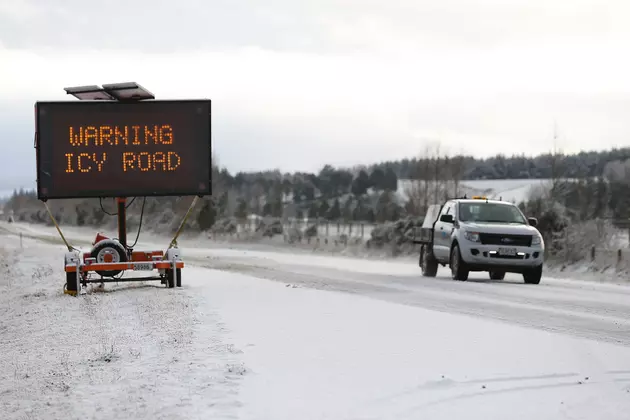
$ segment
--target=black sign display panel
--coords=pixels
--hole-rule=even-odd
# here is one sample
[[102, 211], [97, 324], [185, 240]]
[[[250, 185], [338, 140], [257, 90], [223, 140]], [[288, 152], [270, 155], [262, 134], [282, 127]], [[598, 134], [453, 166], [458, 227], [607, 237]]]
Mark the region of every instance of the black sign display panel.
[[89, 101], [39, 102], [35, 103], [36, 123], [37, 178], [38, 199], [42, 200], [66, 198], [209, 195], [211, 190], [211, 100], [151, 100], [132, 102], [102, 101]]

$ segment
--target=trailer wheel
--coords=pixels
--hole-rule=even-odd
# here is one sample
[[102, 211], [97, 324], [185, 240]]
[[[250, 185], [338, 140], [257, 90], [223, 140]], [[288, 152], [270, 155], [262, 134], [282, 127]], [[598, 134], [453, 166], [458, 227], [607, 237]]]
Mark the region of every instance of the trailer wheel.
[[438, 269], [438, 262], [432, 252], [426, 245], [423, 245], [421, 249], [420, 258], [420, 265], [422, 269], [422, 273], [424, 277], [435, 277], [437, 273]]
[[66, 282], [64, 286], [64, 293], [73, 294], [77, 294], [78, 290], [77, 289], [76, 279], [77, 280], [76, 276], [76, 272], [66, 272]]
[[[111, 262], [128, 262], [127, 255], [125, 248], [118, 242], [113, 240], [103, 240], [96, 244], [96, 245], [91, 252], [91, 257], [95, 258], [97, 263], [105, 263], [107, 258]], [[107, 270], [103, 271], [95, 271], [103, 277], [113, 277], [119, 274], [123, 270]]]
[[175, 271], [177, 277], [177, 281], [175, 282], [174, 275], [173, 276], [174, 270], [170, 269], [165, 270], [167, 287], [171, 288], [175, 287], [175, 283], [177, 287], [182, 287], [181, 278], [181, 269], [177, 268]]

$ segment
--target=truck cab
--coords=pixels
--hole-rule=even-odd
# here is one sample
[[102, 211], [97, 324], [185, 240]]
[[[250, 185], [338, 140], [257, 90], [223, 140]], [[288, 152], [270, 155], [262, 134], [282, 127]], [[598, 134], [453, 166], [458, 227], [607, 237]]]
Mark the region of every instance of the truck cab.
[[478, 197], [448, 200], [445, 204], [430, 206], [421, 229], [419, 243], [421, 243], [420, 264], [424, 276], [433, 277], [437, 274], [438, 264], [450, 266], [452, 279], [466, 281], [470, 271], [487, 271], [492, 280], [502, 280], [507, 272], [520, 273], [527, 284], [539, 284], [542, 274], [544, 251], [544, 243], [542, 237], [536, 227], [537, 219], [525, 217], [519, 208], [512, 203]]

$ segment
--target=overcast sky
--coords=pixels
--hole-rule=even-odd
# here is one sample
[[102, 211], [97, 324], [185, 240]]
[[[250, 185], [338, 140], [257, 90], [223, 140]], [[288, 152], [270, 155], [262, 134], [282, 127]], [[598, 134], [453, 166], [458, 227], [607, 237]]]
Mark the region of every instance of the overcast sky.
[[558, 147], [570, 152], [630, 145], [630, 2], [622, 0], [297, 0], [114, 0], [97, 2], [81, 0], [0, 0], [0, 142], [5, 152], [0, 154], [1, 190], [18, 184], [33, 185], [35, 172], [33, 105], [36, 100], [71, 100], [62, 87], [136, 80], [161, 98], [209, 98], [213, 100], [213, 141], [221, 162], [232, 171], [273, 168], [316, 171], [326, 163], [349, 165], [417, 155], [428, 142], [440, 141], [449, 151], [485, 156], [501, 152], [534, 154], [551, 150], [555, 119], [560, 135]]

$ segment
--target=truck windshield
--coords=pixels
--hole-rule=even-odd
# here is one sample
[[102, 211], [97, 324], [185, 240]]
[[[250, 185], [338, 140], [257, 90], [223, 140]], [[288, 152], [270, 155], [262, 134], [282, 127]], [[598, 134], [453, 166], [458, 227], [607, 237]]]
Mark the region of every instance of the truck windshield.
[[526, 224], [526, 221], [519, 209], [515, 206], [511, 205], [493, 203], [481, 202], [475, 203], [459, 203], [459, 220], [463, 222], [477, 222], [500, 223], [513, 223]]

